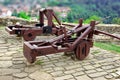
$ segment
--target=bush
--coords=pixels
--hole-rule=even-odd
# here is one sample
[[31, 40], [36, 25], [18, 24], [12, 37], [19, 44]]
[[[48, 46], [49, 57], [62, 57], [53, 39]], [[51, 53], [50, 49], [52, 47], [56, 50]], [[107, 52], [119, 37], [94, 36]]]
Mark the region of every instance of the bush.
[[113, 18], [112, 23], [116, 24], [120, 24], [120, 18]]
[[30, 20], [30, 17], [26, 12], [22, 11], [19, 13], [18, 12], [18, 17], [28, 20]]
[[95, 15], [92, 16], [84, 21], [84, 23], [89, 23], [94, 20], [98, 20], [97, 21], [101, 20], [101, 18]]

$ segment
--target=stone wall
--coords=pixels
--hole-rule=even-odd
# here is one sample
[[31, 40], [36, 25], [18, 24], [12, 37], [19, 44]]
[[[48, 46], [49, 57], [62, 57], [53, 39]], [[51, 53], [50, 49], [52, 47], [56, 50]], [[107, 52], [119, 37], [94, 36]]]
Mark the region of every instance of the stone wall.
[[96, 25], [96, 29], [108, 32], [113, 34], [114, 33], [119, 33], [120, 35], [120, 25], [114, 24], [98, 24], [100, 25]]
[[[21, 24], [27, 25], [32, 24], [38, 23], [38, 21], [28, 21], [21, 18], [13, 17], [0, 17], [0, 25], [4, 25], [4, 26], [12, 24], [14, 25], [15, 24], [18, 22]], [[120, 33], [120, 25], [112, 24], [98, 24], [100, 25], [96, 25], [96, 27], [97, 29], [111, 33]]]
[[[96, 29], [107, 32], [116, 36], [120, 37], [120, 25], [112, 24], [100, 24], [96, 26]], [[120, 44], [120, 40], [114, 38], [101, 34], [100, 35], [94, 36], [94, 40], [96, 41], [105, 42], [118, 43]]]
[[14, 24], [13, 25], [17, 23], [19, 23], [24, 25], [28, 24], [26, 25], [38, 23], [37, 21], [28, 21], [21, 18], [13, 17], [0, 17], [0, 26], [5, 26], [10, 25]]

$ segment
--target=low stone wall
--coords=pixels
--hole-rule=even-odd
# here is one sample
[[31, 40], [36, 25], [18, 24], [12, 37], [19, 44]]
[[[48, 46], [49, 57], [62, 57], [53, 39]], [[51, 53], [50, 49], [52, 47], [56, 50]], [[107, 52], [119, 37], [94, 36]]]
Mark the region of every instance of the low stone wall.
[[[24, 19], [15, 17], [0, 17], [0, 25], [4, 25], [4, 26], [12, 24], [14, 25], [15, 24], [18, 22], [21, 24], [26, 25], [38, 23], [38, 21], [28, 21]], [[114, 33], [120, 33], [120, 25], [114, 24], [100, 24], [95, 26], [97, 27], [96, 28], [99, 30], [105, 31], [113, 34]]]
[[[114, 24], [98, 24], [100, 25], [96, 25], [96, 29], [107, 32], [116, 36], [120, 37], [120, 25]], [[100, 35], [94, 36], [94, 40], [96, 41], [105, 42], [118, 43], [120, 44], [120, 40], [114, 38], [101, 34]]]
[[[94, 35], [94, 39], [93, 40], [97, 42], [109, 42], [109, 43], [115, 43], [115, 44], [120, 45], [120, 40], [102, 34], [101, 35]], [[119, 34], [120, 35], [120, 34]], [[119, 37], [120, 37], [120, 36]]]
[[114, 34], [112, 33], [116, 33], [120, 34], [120, 25], [114, 24], [98, 24], [100, 25], [96, 25], [96, 29], [103, 31], [104, 31]]
[[19, 22], [21, 24], [25, 25], [28, 24], [26, 25], [38, 23], [37, 21], [28, 21], [21, 18], [13, 17], [0, 17], [0, 26], [5, 26], [10, 25], [14, 24], [13, 25]]

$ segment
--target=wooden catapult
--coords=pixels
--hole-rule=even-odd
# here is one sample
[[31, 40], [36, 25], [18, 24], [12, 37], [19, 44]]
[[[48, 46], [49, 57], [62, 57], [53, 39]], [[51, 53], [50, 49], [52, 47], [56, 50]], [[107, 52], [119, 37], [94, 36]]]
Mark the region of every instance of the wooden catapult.
[[[33, 63], [36, 61], [36, 57], [39, 56], [51, 54], [54, 54], [60, 52], [74, 52], [75, 55], [77, 59], [81, 60], [85, 59], [88, 55], [90, 50], [90, 47], [94, 46], [93, 45], [93, 37], [95, 33], [95, 35], [102, 34], [103, 34], [120, 40], [120, 37], [115, 36], [106, 32], [105, 32], [95, 29], [95, 25], [99, 24], [99, 22], [93, 21], [88, 25], [82, 25], [83, 20], [81, 18], [78, 25], [79, 26], [74, 26], [73, 29], [67, 31], [65, 27], [63, 29], [63, 34], [60, 35], [53, 39], [46, 41], [32, 41], [24, 42], [24, 44], [23, 51], [24, 55], [28, 61], [28, 62]], [[75, 33], [76, 37], [72, 37]]]
[[[92, 22], [88, 25], [83, 25], [83, 20], [81, 19], [80, 18], [78, 26], [76, 26], [69, 24], [62, 24], [58, 18], [55, 15], [54, 11], [51, 9], [43, 9], [39, 11], [39, 16], [40, 16], [39, 20], [39, 24], [35, 24], [35, 26], [28, 26], [22, 25], [24, 26], [18, 25], [10, 26], [6, 27], [6, 31], [10, 33], [11, 34], [15, 34], [19, 36], [23, 36], [24, 40], [28, 41], [26, 42], [24, 42], [23, 51], [25, 58], [29, 61], [27, 62], [34, 63], [36, 61], [36, 57], [39, 56], [51, 54], [54, 54], [60, 52], [74, 52], [75, 55], [77, 59], [82, 60], [86, 58], [88, 56], [90, 49], [93, 45], [93, 37], [95, 33], [95, 35], [102, 34], [103, 34], [120, 40], [120, 37], [115, 36], [106, 32], [105, 32], [95, 29], [95, 25], [99, 24], [101, 22], [94, 21], [90, 21]], [[34, 40], [36, 36], [40, 35], [42, 34], [53, 34], [57, 36], [57, 37], [47, 41], [32, 41], [30, 40]], [[47, 20], [47, 24], [45, 27], [44, 16], [46, 16]], [[67, 30], [66, 26], [69, 26], [74, 27], [70, 30]], [[53, 18], [55, 19], [58, 24], [58, 25], [55, 24], [53, 20]], [[75, 37], [71, 37], [74, 35], [76, 35]]]
[[[42, 34], [53, 34], [57, 36], [63, 34], [63, 29], [62, 25], [68, 25], [66, 24], [62, 24], [61, 22], [57, 17], [52, 9], [41, 9], [39, 12], [39, 23], [37, 24], [34, 25], [36, 26], [27, 25], [29, 26], [25, 25], [16, 25], [8, 26], [5, 28], [8, 33], [11, 34], [16, 34], [17, 36], [21, 36], [23, 37], [25, 41], [31, 41], [35, 39], [37, 35], [38, 36]], [[47, 20], [47, 25], [45, 25], [45, 17]], [[56, 20], [56, 24], [55, 24], [53, 20]], [[59, 25], [56, 25], [57, 24]]]

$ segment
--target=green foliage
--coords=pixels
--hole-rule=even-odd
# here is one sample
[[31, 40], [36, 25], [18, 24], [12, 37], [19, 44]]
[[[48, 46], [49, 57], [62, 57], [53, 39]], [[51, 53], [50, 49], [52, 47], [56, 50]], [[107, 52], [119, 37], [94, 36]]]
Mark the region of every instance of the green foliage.
[[[88, 13], [86, 12], [84, 7], [79, 7], [78, 5], [71, 5], [71, 11], [69, 12], [67, 16], [68, 22], [75, 22], [75, 20], [78, 20], [79, 18], [87, 18], [88, 16], [86, 14]], [[85, 13], [85, 14], [84, 14]], [[85, 16], [86, 15], [86, 16]]]
[[[66, 6], [71, 8], [71, 10], [68, 14], [67, 18], [62, 18], [62, 21], [67, 22], [78, 22], [79, 17], [80, 18], [82, 18], [87, 21], [84, 22], [88, 23], [90, 19], [91, 16], [96, 15], [98, 17], [104, 18], [108, 16], [110, 16], [110, 18], [106, 20], [104, 20], [104, 23], [115, 23], [120, 24], [119, 21], [119, 19], [113, 19], [115, 18], [119, 18], [120, 16], [120, 0], [44, 0], [46, 1], [40, 0], [34, 0], [35, 1], [43, 7], [54, 6]], [[25, 0], [4, 0], [3, 4], [6, 5], [16, 3], [21, 1], [22, 2], [27, 1]], [[29, 5], [31, 3], [31, 6], [34, 6], [34, 4], [32, 4], [33, 2], [33, 0], [30, 0], [28, 2]], [[17, 14], [12, 14], [15, 15]]]
[[30, 20], [30, 17], [26, 12], [22, 11], [19, 13], [18, 12], [18, 17], [28, 20]]
[[55, 0], [51, 0], [48, 4], [50, 6], [60, 5], [59, 4], [59, 2]]
[[[81, 5], [81, 7], [77, 5], [72, 5], [71, 11], [69, 12], [67, 18], [69, 23], [70, 22], [76, 22], [74, 23], [78, 22], [79, 19], [82, 18], [85, 20], [85, 23], [89, 23], [91, 19], [92, 20], [100, 20], [100, 17], [96, 15], [98, 15], [98, 13], [93, 11], [93, 12], [89, 10], [86, 10], [86, 7], [83, 5]], [[95, 7], [95, 6], [94, 5], [94, 7]]]
[[14, 3], [14, 0], [4, 0], [3, 4], [6, 5]]
[[94, 44], [95, 46], [100, 48], [103, 49], [115, 52], [120, 53], [120, 46], [114, 44], [108, 43], [96, 42]]
[[95, 15], [91, 16], [89, 16], [91, 17], [87, 19], [83, 22], [85, 23], [89, 23], [94, 20], [98, 21], [102, 19], [101, 18]]
[[47, 2], [48, 6], [61, 6], [70, 5], [69, 2], [70, 4], [69, 0], [48, 0], [48, 4]]
[[120, 24], [120, 18], [114, 18], [112, 21], [112, 23], [116, 24]]
[[[110, 16], [110, 18], [105, 20], [104, 19], [104, 23], [112, 23], [113, 18], [118, 17], [120, 17], [120, 9], [118, 9], [120, 6], [120, 2], [119, 0], [113, 1], [115, 0], [103, 0], [105, 1], [101, 0], [103, 1], [99, 0], [100, 1], [96, 0], [68, 0], [70, 1], [66, 0], [63, 1], [59, 0], [49, 0], [48, 3], [48, 5], [50, 1], [51, 4], [51, 5], [60, 6], [68, 6], [72, 9], [71, 10], [68, 14], [67, 18], [63, 20], [65, 21], [65, 20], [69, 22], [76, 22], [76, 20], [80, 19], [78, 18], [82, 18], [87, 21], [84, 22], [88, 23], [90, 19], [87, 19], [91, 17], [90, 16], [96, 15], [98, 17], [104, 18], [108, 16]], [[53, 4], [51, 1], [54, 1]], [[99, 20], [98, 18], [97, 20]], [[96, 18], [95, 19], [96, 21]]]

